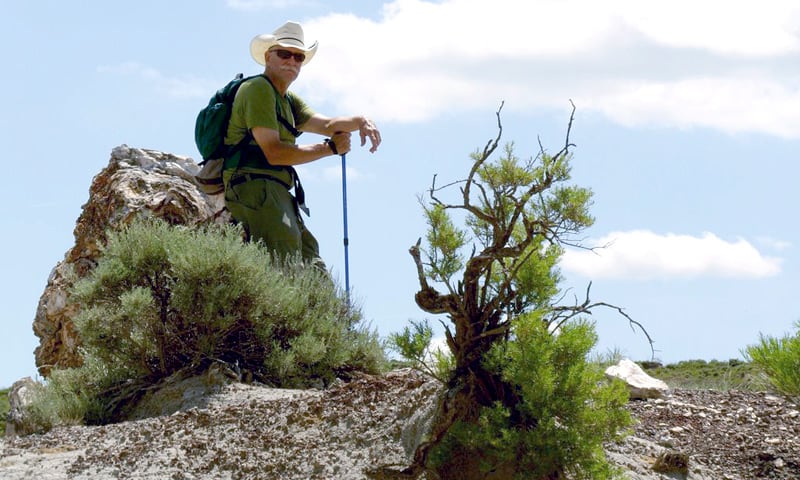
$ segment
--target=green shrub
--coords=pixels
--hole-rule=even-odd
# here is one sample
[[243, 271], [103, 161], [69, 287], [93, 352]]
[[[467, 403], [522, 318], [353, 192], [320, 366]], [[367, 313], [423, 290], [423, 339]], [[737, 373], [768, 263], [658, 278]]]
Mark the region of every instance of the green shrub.
[[624, 407], [628, 392], [618, 383], [606, 381], [599, 363], [587, 358], [597, 339], [592, 326], [579, 320], [596, 308], [616, 306], [590, 300], [587, 286], [585, 302], [562, 303], [568, 295], [559, 288], [562, 278], [557, 264], [567, 245], [575, 245], [594, 221], [590, 213], [592, 190], [571, 184], [571, 157], [569, 134], [574, 116], [574, 107], [564, 145], [555, 155], [541, 149], [535, 156], [524, 159], [515, 155], [513, 142], [500, 149], [502, 127], [498, 110], [498, 135], [472, 154], [472, 164], [464, 179], [438, 186], [436, 176], [422, 204], [428, 226], [427, 234], [409, 249], [417, 269], [420, 289], [414, 294], [417, 305], [429, 314], [446, 314], [448, 322], [442, 321], [452, 360], [425, 365], [428, 331], [417, 323], [392, 339], [397, 349], [415, 365], [446, 381], [447, 390], [436, 409], [429, 440], [416, 449], [413, 471], [433, 470], [442, 480], [484, 478], [489, 471], [497, 478], [610, 478], [614, 473], [603, 453], [602, 444], [615, 438], [631, 421]]
[[10, 410], [10, 406], [8, 398], [9, 389], [2, 389], [0, 392], [0, 433], [5, 432], [7, 416]]
[[172, 226], [158, 220], [138, 220], [122, 231], [110, 233], [100, 261], [90, 275], [74, 284], [71, 300], [81, 306], [75, 324], [83, 344], [84, 367], [54, 372], [47, 384], [40, 409], [45, 426], [57, 420], [104, 423], [117, 417], [127, 402], [135, 398], [144, 386], [153, 385], [175, 373], [200, 373], [213, 362], [223, 362], [252, 373], [256, 380], [282, 387], [298, 387], [326, 383], [353, 370], [376, 372], [384, 365], [383, 350], [376, 333], [363, 324], [359, 309], [348, 306], [327, 273], [293, 260], [276, 266], [267, 251], [257, 244], [242, 243], [240, 230], [232, 226], [197, 229]]
[[731, 390], [762, 391], [767, 387], [760, 369], [754, 363], [733, 359], [726, 361], [710, 360], [688, 360], [666, 365], [656, 364], [649, 362], [638, 362], [643, 369], [650, 375], [666, 382], [671, 388], [705, 390], [716, 390], [720, 391]]
[[125, 376], [126, 370], [119, 366], [103, 364], [96, 357], [88, 356], [80, 368], [54, 369], [46, 382], [35, 384], [32, 402], [27, 406], [21, 430], [28, 432], [44, 432], [55, 426], [104, 423], [106, 418], [116, 405], [117, 397], [113, 394], [130, 379]]
[[447, 348], [430, 348], [433, 336], [433, 330], [426, 321], [418, 321], [410, 320], [411, 325], [405, 327], [402, 333], [391, 334], [388, 340], [390, 347], [399, 353], [405, 360], [404, 366], [409, 366], [419, 371], [423, 372], [445, 384], [454, 369], [453, 358]]
[[606, 460], [601, 444], [620, 438], [631, 424], [631, 417], [624, 407], [629, 398], [624, 382], [607, 380], [600, 365], [588, 360], [590, 351], [597, 341], [594, 325], [585, 321], [574, 321], [564, 324], [558, 334], [550, 333], [539, 315], [531, 312], [514, 320], [513, 339], [504, 344], [496, 344], [487, 362], [490, 369], [502, 371], [502, 378], [516, 389], [520, 401], [513, 410], [499, 404], [483, 408], [478, 423], [459, 422], [447, 434], [444, 441], [431, 453], [431, 461], [439, 470], [461, 452], [480, 459], [479, 468], [483, 471], [504, 472], [504, 466], [513, 466], [509, 470], [516, 473], [516, 478], [557, 478], [548, 476], [557, 471], [573, 479], [612, 479], [617, 472]]
[[765, 372], [770, 383], [774, 389], [794, 403], [800, 405], [800, 320], [794, 324], [798, 331], [793, 335], [788, 334], [780, 338], [770, 337], [761, 335], [758, 344], [748, 346], [744, 352], [745, 357], [749, 359]]

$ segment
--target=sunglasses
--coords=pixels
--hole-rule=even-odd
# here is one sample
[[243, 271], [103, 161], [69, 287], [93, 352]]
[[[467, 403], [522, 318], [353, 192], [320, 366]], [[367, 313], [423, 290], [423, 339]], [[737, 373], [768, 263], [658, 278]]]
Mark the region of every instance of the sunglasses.
[[290, 51], [282, 49], [271, 50], [280, 58], [286, 60], [293, 57], [295, 61], [299, 63], [303, 63], [306, 59], [306, 55], [302, 53], [294, 53]]

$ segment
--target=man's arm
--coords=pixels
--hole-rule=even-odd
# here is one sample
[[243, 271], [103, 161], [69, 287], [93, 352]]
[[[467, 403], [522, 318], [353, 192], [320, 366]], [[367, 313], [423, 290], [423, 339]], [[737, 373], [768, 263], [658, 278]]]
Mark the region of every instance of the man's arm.
[[[279, 131], [265, 127], [253, 127], [252, 132], [253, 136], [271, 165], [276, 166], [293, 166], [308, 163], [333, 154], [332, 149], [325, 143], [321, 142], [316, 144], [294, 145], [285, 144], [280, 141]], [[337, 137], [347, 137], [345, 142], [343, 138], [335, 138], [338, 153], [347, 153], [349, 149], [349, 133], [337, 135]]]
[[330, 118], [317, 113], [313, 115], [310, 119], [300, 126], [300, 130], [311, 132], [330, 137], [335, 140], [335, 135], [340, 132], [350, 132], [359, 131], [362, 146], [366, 145], [366, 140], [369, 139], [371, 143], [370, 152], [374, 153], [377, 149], [381, 142], [381, 136], [379, 131], [373, 122], [365, 116], [345, 116]]

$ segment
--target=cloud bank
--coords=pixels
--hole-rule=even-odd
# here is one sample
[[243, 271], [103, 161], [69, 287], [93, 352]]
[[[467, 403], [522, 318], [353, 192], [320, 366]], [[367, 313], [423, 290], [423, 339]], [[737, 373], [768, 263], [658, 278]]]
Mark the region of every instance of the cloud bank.
[[576, 273], [589, 278], [617, 278], [632, 279], [712, 277], [750, 278], [761, 278], [777, 275], [781, 270], [781, 259], [764, 255], [746, 240], [726, 241], [708, 232], [698, 237], [674, 234], [661, 235], [645, 230], [624, 232], [613, 232], [591, 244], [605, 246], [592, 251], [572, 249], [566, 251], [561, 261], [561, 268], [566, 272]]
[[177, 77], [170, 76], [150, 66], [131, 61], [110, 65], [104, 65], [97, 67], [98, 73], [105, 75], [116, 75], [135, 79], [150, 86], [166, 97], [179, 99], [194, 98], [210, 98], [213, 93], [219, 86], [209, 81], [189, 76]]
[[346, 14], [329, 15], [304, 22], [308, 39], [320, 41], [319, 53], [304, 71], [298, 84], [315, 104], [335, 98], [336, 110], [367, 112], [382, 121], [418, 122], [459, 111], [494, 109], [504, 99], [508, 110], [565, 109], [572, 98], [580, 111], [593, 111], [628, 126], [705, 127], [730, 132], [756, 132], [785, 137], [800, 137], [800, 3], [788, 0], [741, 2], [679, 0], [647, 2], [633, 0], [495, 1], [461, 0], [426, 1], [400, 0], [384, 4], [377, 21]]
[[[368, 18], [349, 14], [332, 14], [303, 21], [308, 41], [320, 40], [319, 52], [293, 87], [312, 103], [330, 111], [367, 113], [381, 122], [424, 122], [454, 114], [493, 111], [505, 100], [505, 111], [566, 111], [572, 99], [581, 113], [595, 113], [628, 127], [708, 128], [730, 133], [752, 132], [787, 138], [800, 138], [800, 3], [793, 0], [766, 0], [759, 2], [742, 2], [678, 0], [642, 2], [638, 0], [527, 0], [443, 0], [439, 1], [398, 0], [380, 5], [380, 11]], [[125, 73], [155, 86], [162, 93], [172, 98], [206, 97], [220, 82], [160, 72], [148, 66], [132, 62], [100, 69], [105, 73]], [[261, 11], [284, 14], [286, 6], [296, 6], [305, 0], [226, 0], [229, 8], [248, 12]]]

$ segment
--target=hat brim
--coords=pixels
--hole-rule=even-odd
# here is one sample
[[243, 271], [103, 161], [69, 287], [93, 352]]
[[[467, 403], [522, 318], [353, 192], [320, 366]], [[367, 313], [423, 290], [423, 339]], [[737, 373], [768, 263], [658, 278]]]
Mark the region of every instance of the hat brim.
[[260, 65], [265, 65], [265, 52], [274, 46], [279, 46], [287, 48], [294, 48], [303, 51], [306, 57], [302, 64], [305, 65], [312, 59], [316, 52], [318, 46], [318, 42], [314, 42], [308, 49], [301, 43], [297, 41], [284, 39], [280, 41], [277, 40], [275, 35], [269, 34], [262, 34], [253, 38], [250, 45], [250, 52], [253, 59]]

